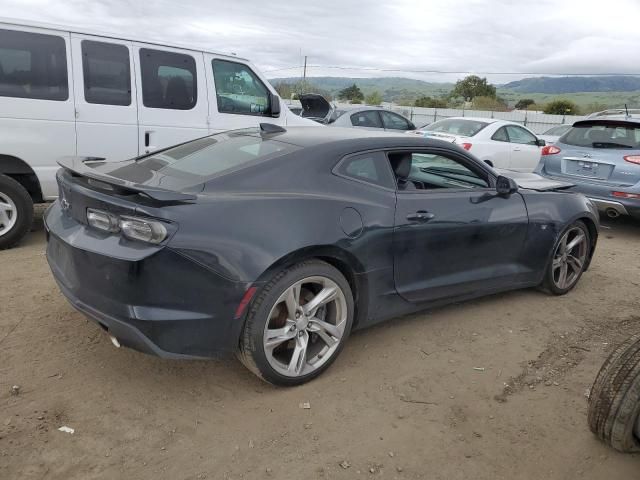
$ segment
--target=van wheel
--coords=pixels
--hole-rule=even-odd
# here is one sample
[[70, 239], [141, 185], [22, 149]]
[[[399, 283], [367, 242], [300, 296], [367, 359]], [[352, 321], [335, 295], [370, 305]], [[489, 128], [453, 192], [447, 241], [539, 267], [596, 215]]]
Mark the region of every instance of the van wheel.
[[33, 202], [27, 190], [19, 183], [10, 177], [5, 175], [0, 174], [0, 250], [10, 248], [19, 242], [26, 234], [30, 230], [33, 219]]

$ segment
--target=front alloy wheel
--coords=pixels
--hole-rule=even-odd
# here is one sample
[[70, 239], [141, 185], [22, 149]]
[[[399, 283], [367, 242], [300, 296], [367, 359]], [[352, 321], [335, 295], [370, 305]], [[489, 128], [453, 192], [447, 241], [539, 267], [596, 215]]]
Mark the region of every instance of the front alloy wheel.
[[268, 382], [283, 385], [294, 385], [306, 382], [318, 375], [336, 358], [350, 331], [353, 314], [353, 300], [349, 284], [338, 270], [326, 263], [314, 260], [302, 263], [283, 271], [264, 287], [252, 305], [248, 315], [240, 345], [240, 358], [249, 369]]
[[583, 273], [589, 259], [589, 255], [591, 246], [589, 232], [584, 222], [578, 221], [567, 228], [562, 234], [555, 247], [551, 263], [546, 274], [545, 285], [552, 293], [559, 295], [566, 293], [574, 287]]

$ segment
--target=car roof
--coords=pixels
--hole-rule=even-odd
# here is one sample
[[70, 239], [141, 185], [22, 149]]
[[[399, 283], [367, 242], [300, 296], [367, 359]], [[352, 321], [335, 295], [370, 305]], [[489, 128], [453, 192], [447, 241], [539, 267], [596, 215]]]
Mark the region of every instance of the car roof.
[[512, 123], [516, 123], [514, 122], [513, 122], [502, 120], [483, 117], [469, 117], [467, 116], [463, 117], [459, 116], [456, 116], [452, 117], [444, 118], [437, 121], [448, 120], [462, 120], [477, 121], [489, 124], [499, 122]]
[[172, 42], [153, 40], [132, 36], [128, 34], [120, 34], [113, 32], [103, 32], [85, 28], [26, 20], [2, 17], [0, 15], [0, 24], [4, 24], [22, 27], [29, 27], [88, 35], [116, 40], [122, 40], [166, 47], [188, 50], [196, 52], [204, 52], [221, 56], [238, 61], [249, 62], [248, 59], [227, 53], [221, 53], [206, 47], [191, 44], [189, 45]]
[[[293, 126], [284, 128], [282, 132], [268, 133], [262, 133], [263, 137], [291, 144], [302, 147], [329, 146], [339, 143], [349, 147], [353, 147], [354, 151], [378, 148], [408, 148], [424, 146], [446, 147], [451, 148], [452, 143], [418, 136], [408, 135], [404, 133], [395, 133], [384, 131], [363, 130], [354, 128], [315, 126]], [[258, 129], [246, 129], [248, 134], [256, 134]]]

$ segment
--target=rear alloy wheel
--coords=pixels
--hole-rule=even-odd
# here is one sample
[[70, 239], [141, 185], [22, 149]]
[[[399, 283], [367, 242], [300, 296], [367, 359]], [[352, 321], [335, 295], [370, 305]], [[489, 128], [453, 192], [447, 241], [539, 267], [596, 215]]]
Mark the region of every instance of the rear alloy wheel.
[[264, 287], [250, 309], [240, 345], [240, 358], [249, 369], [268, 382], [280, 385], [295, 385], [303, 383], [317, 376], [329, 366], [338, 355], [350, 331], [353, 317], [353, 300], [349, 284], [338, 270], [323, 262], [312, 261], [299, 264], [282, 272]]
[[22, 185], [10, 177], [0, 174], [0, 250], [12, 247], [24, 237], [31, 227], [33, 216], [33, 203], [29, 194]]
[[567, 228], [562, 234], [554, 249], [552, 259], [545, 276], [544, 287], [552, 293], [558, 295], [564, 294], [571, 290], [577, 283], [583, 272], [589, 259], [589, 255], [591, 246], [589, 232], [584, 222], [578, 221]]

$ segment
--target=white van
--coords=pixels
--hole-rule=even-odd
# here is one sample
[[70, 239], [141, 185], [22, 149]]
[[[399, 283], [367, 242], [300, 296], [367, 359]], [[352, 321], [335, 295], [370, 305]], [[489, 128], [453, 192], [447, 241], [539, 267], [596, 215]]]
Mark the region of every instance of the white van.
[[57, 196], [55, 177], [58, 157], [73, 155], [105, 158], [110, 161], [126, 159], [198, 137], [225, 130], [255, 126], [264, 121], [282, 125], [319, 125], [289, 111], [269, 83], [248, 60], [203, 50], [120, 38], [110, 35], [94, 34], [37, 23], [0, 19], [0, 249], [7, 248], [18, 242], [30, 228], [33, 216], [33, 203], [54, 200]]

